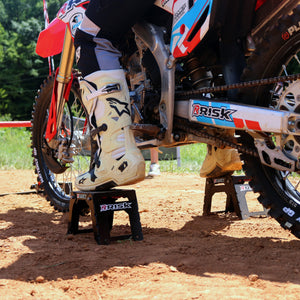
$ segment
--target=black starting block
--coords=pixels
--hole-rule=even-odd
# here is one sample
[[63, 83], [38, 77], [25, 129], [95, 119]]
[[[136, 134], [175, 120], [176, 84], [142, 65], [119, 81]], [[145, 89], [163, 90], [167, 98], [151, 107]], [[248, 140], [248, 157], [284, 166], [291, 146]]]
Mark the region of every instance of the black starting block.
[[[72, 194], [69, 209], [68, 234], [75, 234], [87, 232], [94, 232], [94, 236], [97, 243], [102, 245], [105, 244], [109, 244], [111, 240], [118, 240], [132, 238], [133, 240], [138, 241], [143, 240], [143, 237], [135, 190], [112, 189], [105, 191], [96, 191], [92, 192], [74, 191]], [[131, 230], [132, 235], [126, 235], [114, 237], [109, 236], [113, 225], [114, 211], [119, 211], [123, 210], [129, 215]], [[92, 222], [92, 229], [78, 229], [79, 217], [81, 213], [88, 209], [90, 210]], [[126, 198], [129, 200], [123, 201], [116, 201], [120, 198]]]
[[211, 208], [212, 198], [215, 193], [223, 192], [226, 193], [227, 198], [225, 211], [219, 211], [215, 213], [224, 212], [235, 212], [240, 219], [246, 219], [253, 216], [266, 216], [268, 211], [267, 209], [257, 212], [249, 212], [247, 201], [245, 195], [248, 192], [253, 191], [248, 183], [249, 179], [245, 176], [236, 176], [226, 175], [228, 176], [217, 178], [207, 178], [206, 181], [205, 193], [203, 211], [203, 215], [207, 215], [211, 214]]

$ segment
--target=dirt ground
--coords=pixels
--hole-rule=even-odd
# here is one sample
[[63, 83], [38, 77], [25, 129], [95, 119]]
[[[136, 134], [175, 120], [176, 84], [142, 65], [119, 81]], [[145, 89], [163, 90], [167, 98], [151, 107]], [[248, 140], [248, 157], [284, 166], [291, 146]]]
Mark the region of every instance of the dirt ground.
[[[174, 299], [300, 299], [300, 241], [284, 230], [270, 217], [251, 218], [244, 220], [239, 220], [234, 213], [222, 213], [202, 217], [205, 180], [201, 179], [196, 175], [162, 174], [159, 178], [149, 179], [130, 187], [136, 189], [144, 237], [144, 241], [118, 241], [105, 246], [96, 244], [92, 233], [67, 236], [68, 214], [56, 212], [43, 197], [37, 194], [11, 194], [0, 197], [0, 299]], [[36, 179], [32, 171], [0, 171], [0, 193], [27, 191]], [[116, 212], [112, 235], [130, 232], [128, 216], [125, 212]], [[213, 198], [213, 210], [223, 210], [225, 206], [225, 195], [218, 193]], [[261, 210], [261, 206], [257, 203], [255, 194], [249, 192], [246, 197], [251, 210]], [[81, 218], [81, 227], [90, 227], [90, 216]]]

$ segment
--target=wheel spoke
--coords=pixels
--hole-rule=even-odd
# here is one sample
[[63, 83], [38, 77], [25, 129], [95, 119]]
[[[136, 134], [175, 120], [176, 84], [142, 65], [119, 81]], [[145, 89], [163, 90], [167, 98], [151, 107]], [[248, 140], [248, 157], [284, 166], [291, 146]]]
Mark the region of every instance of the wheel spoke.
[[300, 61], [298, 57], [297, 52], [294, 56], [294, 57], [300, 66]]
[[289, 175], [290, 177], [291, 173], [290, 171], [285, 171], [287, 172], [282, 172], [283, 174], [283, 179], [285, 182], [288, 178]]
[[282, 65], [282, 68], [286, 76], [288, 76], [288, 74], [287, 69], [285, 65]]

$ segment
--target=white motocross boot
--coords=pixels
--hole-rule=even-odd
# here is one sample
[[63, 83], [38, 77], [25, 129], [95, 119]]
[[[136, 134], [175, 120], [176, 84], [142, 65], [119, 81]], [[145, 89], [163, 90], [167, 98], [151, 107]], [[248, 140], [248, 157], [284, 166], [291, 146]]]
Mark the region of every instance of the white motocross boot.
[[100, 71], [95, 72], [87, 76], [79, 83], [82, 90], [82, 99], [89, 115], [90, 122], [93, 128], [92, 132], [95, 136], [99, 147], [94, 167], [89, 171], [77, 177], [75, 184], [79, 190], [87, 191], [108, 189], [115, 186], [126, 185], [135, 183], [144, 179], [145, 175], [145, 164], [144, 159], [140, 151], [136, 145], [133, 133], [130, 129], [131, 121], [130, 110], [131, 112], [129, 94], [123, 70], [119, 69], [118, 70]]

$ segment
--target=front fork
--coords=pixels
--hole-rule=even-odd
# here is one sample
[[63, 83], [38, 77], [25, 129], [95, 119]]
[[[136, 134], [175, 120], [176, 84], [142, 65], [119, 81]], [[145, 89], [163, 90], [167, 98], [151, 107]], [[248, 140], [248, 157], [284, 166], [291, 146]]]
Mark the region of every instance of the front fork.
[[47, 142], [51, 147], [51, 142], [55, 136], [56, 138], [59, 130], [57, 129], [61, 128], [65, 101], [68, 101], [68, 99], [72, 83], [72, 66], [73, 66], [75, 50], [72, 36], [70, 31], [68, 27], [66, 27], [64, 42], [61, 57], [59, 68], [56, 73], [52, 95], [51, 103], [49, 113], [45, 137]]

